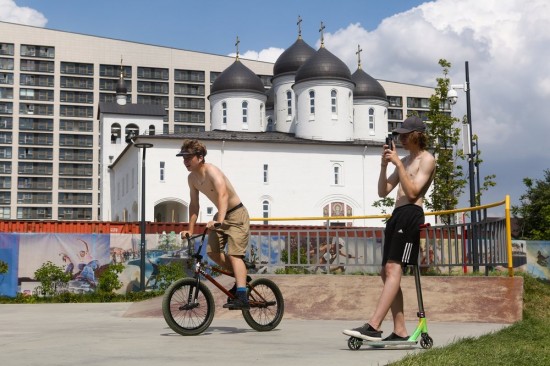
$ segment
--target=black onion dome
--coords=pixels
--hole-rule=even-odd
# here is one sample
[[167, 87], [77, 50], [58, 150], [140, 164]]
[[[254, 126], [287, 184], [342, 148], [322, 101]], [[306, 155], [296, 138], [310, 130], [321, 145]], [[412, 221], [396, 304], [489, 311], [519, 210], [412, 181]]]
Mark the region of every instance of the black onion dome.
[[266, 110], [273, 109], [274, 109], [274, 89], [272, 88], [270, 88], [266, 93], [267, 98], [265, 104]]
[[364, 71], [360, 67], [351, 76], [352, 80], [355, 84], [354, 92], [353, 93], [354, 99], [378, 99], [386, 101], [387, 97], [385, 90], [381, 84], [374, 78], [369, 75]]
[[273, 76], [276, 77], [276, 76], [288, 73], [295, 73], [309, 58], [315, 54], [315, 49], [310, 46], [300, 38], [298, 38], [293, 45], [286, 49], [278, 58], [274, 65], [273, 70]]
[[248, 91], [259, 92], [263, 94], [265, 93], [265, 88], [260, 78], [252, 71], [238, 60], [237, 60], [219, 75], [211, 86], [210, 92], [213, 94], [225, 91]]
[[345, 63], [325, 48], [321, 47], [309, 60], [304, 63], [296, 73], [295, 82], [296, 83], [308, 80], [321, 79], [339, 79], [347, 81], [351, 81], [351, 73], [349, 69], [345, 64]]
[[119, 95], [126, 95], [127, 93], [127, 89], [125, 81], [122, 75], [121, 75], [118, 81], [116, 88], [116, 94]]

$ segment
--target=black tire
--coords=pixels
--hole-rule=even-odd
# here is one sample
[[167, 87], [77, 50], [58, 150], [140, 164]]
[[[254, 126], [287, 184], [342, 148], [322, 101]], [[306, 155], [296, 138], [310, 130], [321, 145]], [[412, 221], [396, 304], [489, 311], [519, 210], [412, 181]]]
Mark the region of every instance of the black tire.
[[348, 348], [351, 350], [359, 350], [362, 344], [363, 344], [363, 340], [359, 338], [354, 337], [350, 337], [348, 340]]
[[248, 297], [251, 309], [242, 311], [243, 316], [248, 325], [256, 331], [269, 331], [277, 327], [283, 318], [284, 310], [284, 302], [282, 294], [277, 285], [271, 280], [264, 278], [260, 278], [252, 281], [248, 290]]
[[162, 305], [162, 309], [165, 320], [171, 329], [177, 333], [184, 336], [190, 336], [197, 335], [205, 331], [210, 325], [214, 317], [215, 309], [214, 299], [211, 292], [208, 287], [201, 282], [198, 287], [198, 293], [195, 302], [188, 300], [194, 298], [195, 291], [197, 290], [197, 283], [195, 279], [189, 278], [185, 278], [176, 281], [167, 289], [164, 295]]
[[421, 336], [420, 344], [423, 349], [428, 349], [432, 348], [433, 344], [433, 339], [426, 333], [422, 333]]

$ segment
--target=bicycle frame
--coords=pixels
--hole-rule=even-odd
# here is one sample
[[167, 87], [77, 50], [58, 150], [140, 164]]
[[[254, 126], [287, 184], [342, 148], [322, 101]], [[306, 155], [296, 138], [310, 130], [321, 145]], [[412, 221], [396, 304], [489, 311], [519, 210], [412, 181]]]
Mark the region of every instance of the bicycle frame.
[[[211, 266], [202, 262], [203, 257], [201, 253], [204, 242], [204, 239], [208, 229], [207, 229], [201, 234], [195, 235], [187, 238], [188, 240], [188, 244], [191, 245], [191, 240], [201, 237], [201, 243], [196, 253], [191, 256], [195, 259], [194, 279], [198, 282], [195, 288], [194, 294], [189, 293], [188, 304], [194, 303], [198, 295], [199, 288], [198, 285], [201, 281], [201, 275], [205, 278], [230, 298], [233, 299], [237, 296], [230, 292], [213, 277], [213, 276], [206, 272], [206, 268], [214, 272], [232, 277], [234, 277], [234, 273], [221, 268]], [[252, 299], [249, 299], [250, 307], [266, 307], [273, 304], [269, 302], [247, 282], [246, 284], [249, 289], [253, 292]], [[258, 297], [257, 301], [254, 297]]]

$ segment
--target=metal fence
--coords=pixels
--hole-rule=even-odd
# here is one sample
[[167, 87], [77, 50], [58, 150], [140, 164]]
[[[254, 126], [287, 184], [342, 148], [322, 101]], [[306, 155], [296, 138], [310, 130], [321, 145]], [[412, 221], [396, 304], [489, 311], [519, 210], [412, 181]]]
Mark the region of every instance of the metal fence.
[[[348, 227], [330, 226], [329, 222], [326, 227], [318, 226], [309, 228], [305, 226], [294, 228], [285, 228], [264, 226], [251, 231], [248, 259], [256, 264], [256, 273], [378, 273], [381, 267], [384, 238], [384, 227]], [[488, 272], [497, 267], [507, 269], [513, 275], [511, 264], [511, 244], [509, 222], [509, 197], [505, 201], [478, 207], [478, 209], [506, 204], [507, 209], [505, 218], [493, 220], [480, 220], [473, 225], [469, 223], [446, 225], [434, 225], [421, 229], [421, 238], [418, 262], [422, 272], [448, 274], [460, 272]], [[434, 216], [470, 210], [468, 209], [426, 214]]]

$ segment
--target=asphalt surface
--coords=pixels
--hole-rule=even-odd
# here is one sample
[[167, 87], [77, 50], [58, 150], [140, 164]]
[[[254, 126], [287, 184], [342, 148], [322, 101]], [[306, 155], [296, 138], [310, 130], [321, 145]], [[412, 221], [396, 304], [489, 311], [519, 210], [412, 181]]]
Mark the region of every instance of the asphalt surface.
[[[330, 366], [339, 365], [384, 365], [402, 358], [409, 353], [426, 352], [419, 346], [407, 349], [375, 349], [364, 346], [355, 351], [349, 350], [347, 344], [348, 337], [342, 334], [342, 330], [361, 326], [363, 321], [337, 320], [283, 320], [275, 330], [268, 332], [257, 332], [251, 329], [242, 318], [234, 319], [215, 319], [208, 330], [199, 336], [185, 337], [174, 333], [166, 324], [162, 317], [130, 317], [124, 316], [131, 303], [101, 303], [97, 304], [60, 304], [0, 305], [0, 357], [2, 366], [33, 365], [107, 365], [111, 366], [128, 365], [221, 365], [225, 366], [254, 364], [263, 366], [300, 365]], [[501, 329], [510, 324], [432, 322], [428, 320], [429, 335], [434, 339], [434, 347], [445, 346], [460, 338], [475, 337]], [[391, 333], [391, 321], [383, 325], [384, 334]], [[407, 322], [410, 333], [415, 327], [417, 322]]]

